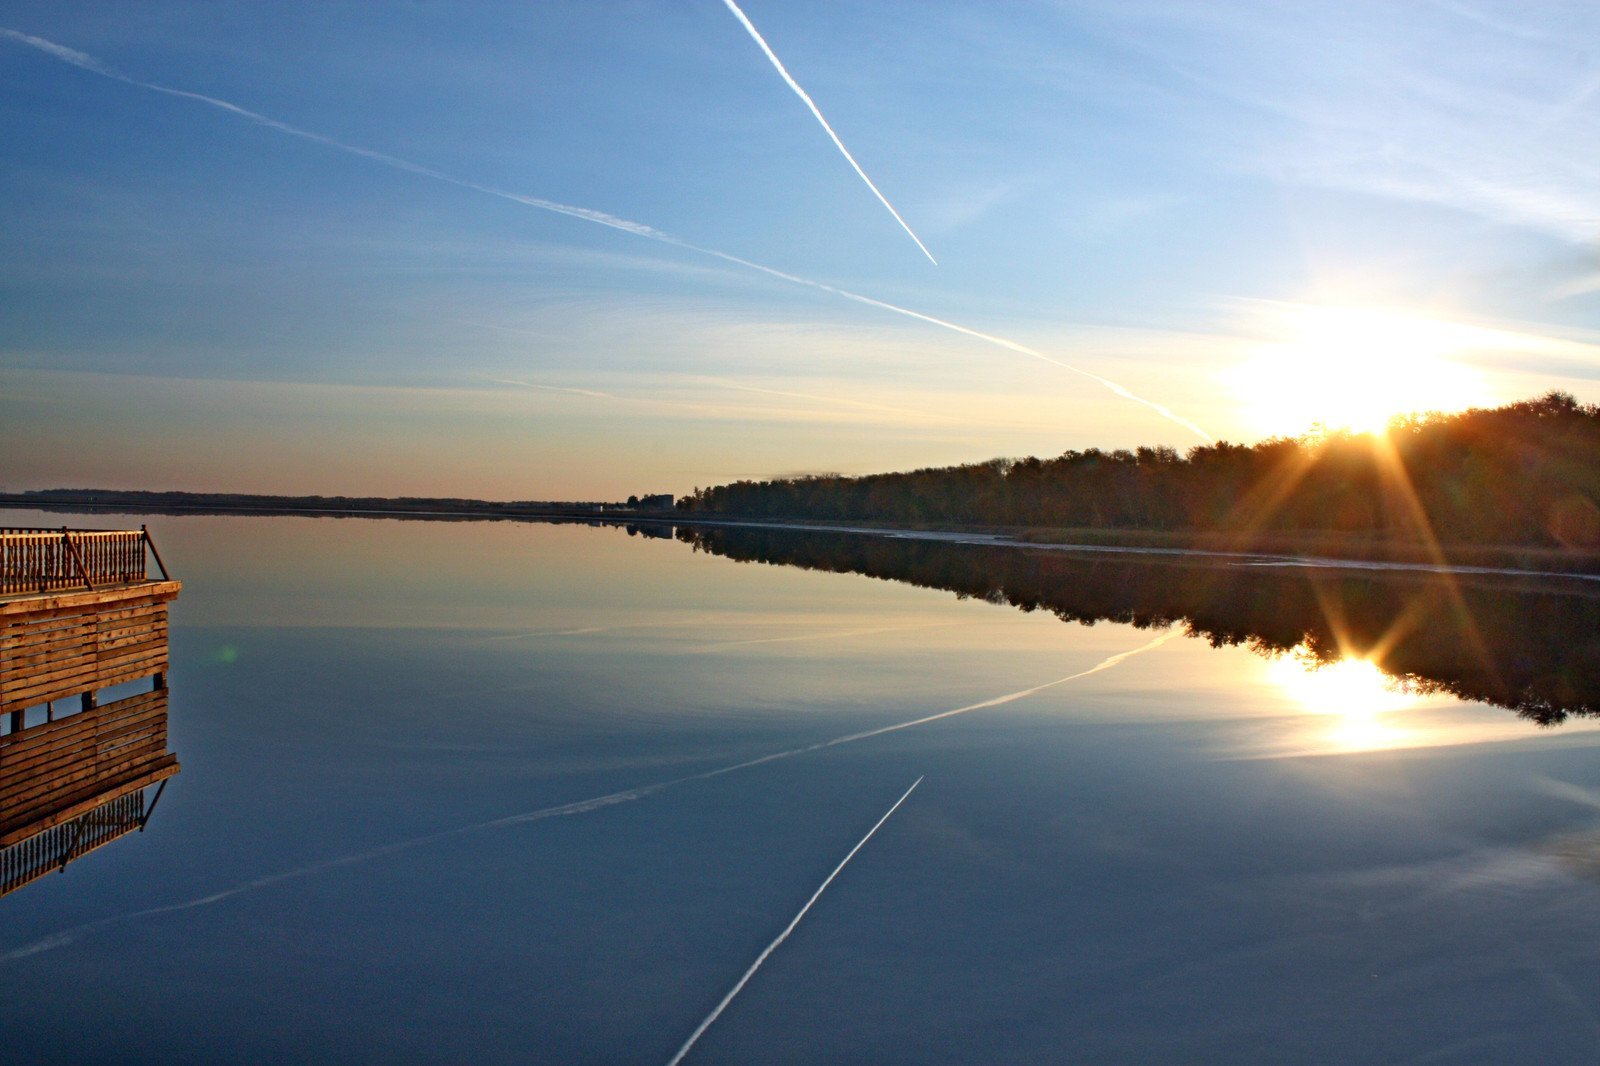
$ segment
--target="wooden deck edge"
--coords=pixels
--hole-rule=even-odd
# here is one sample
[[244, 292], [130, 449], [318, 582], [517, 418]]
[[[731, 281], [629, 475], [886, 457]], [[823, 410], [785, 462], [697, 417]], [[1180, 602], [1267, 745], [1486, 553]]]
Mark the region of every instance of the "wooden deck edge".
[[108, 802], [176, 775], [181, 770], [176, 755], [167, 755], [156, 768], [141, 773], [129, 779], [21, 827], [0, 834], [0, 848], [7, 847], [82, 815]]
[[183, 582], [176, 580], [148, 580], [143, 582], [111, 586], [95, 590], [59, 590], [42, 593], [10, 594], [0, 598], [0, 620], [10, 616], [71, 609], [101, 607], [125, 601], [145, 600], [166, 601], [176, 598], [181, 590]]

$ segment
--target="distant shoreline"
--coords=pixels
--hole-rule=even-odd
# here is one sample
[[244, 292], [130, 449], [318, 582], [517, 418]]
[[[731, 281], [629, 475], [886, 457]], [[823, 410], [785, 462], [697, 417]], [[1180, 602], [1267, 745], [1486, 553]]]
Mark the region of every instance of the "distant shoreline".
[[138, 490], [45, 490], [36, 492], [0, 493], [0, 508], [22, 508], [64, 513], [115, 513], [343, 516], [360, 517], [475, 518], [598, 518], [620, 516], [662, 516], [676, 513], [664, 508], [640, 508], [621, 503], [595, 502], [487, 501], [474, 499], [292, 496], [219, 493], [173, 493]]
[[750, 517], [627, 507], [621, 503], [510, 502], [429, 498], [292, 497], [115, 490], [80, 492], [48, 490], [44, 492], [0, 493], [0, 509], [25, 509], [67, 514], [139, 514], [402, 519], [432, 521], [529, 521], [618, 525], [721, 527], [845, 533], [893, 538], [1040, 550], [1222, 561], [1274, 567], [1300, 567], [1365, 572], [1449, 573], [1600, 581], [1600, 553], [1560, 549], [1443, 545], [1436, 554], [1413, 547], [1324, 534], [1235, 536], [1212, 533], [1133, 530], [1029, 528], [942, 524], [912, 525], [866, 522], [842, 523], [800, 518]]

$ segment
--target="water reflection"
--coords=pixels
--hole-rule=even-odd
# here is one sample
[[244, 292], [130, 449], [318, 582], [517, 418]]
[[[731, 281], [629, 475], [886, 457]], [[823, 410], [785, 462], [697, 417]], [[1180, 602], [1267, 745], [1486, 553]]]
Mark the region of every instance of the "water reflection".
[[1369, 659], [1347, 658], [1330, 663], [1319, 661], [1309, 648], [1302, 646], [1273, 659], [1269, 667], [1269, 679], [1309, 714], [1327, 716], [1336, 722], [1327, 737], [1333, 746], [1347, 750], [1371, 750], [1401, 746], [1410, 733], [1396, 724], [1394, 713], [1417, 705], [1421, 698], [1385, 673]]
[[738, 559], [865, 575], [949, 591], [1089, 625], [1106, 620], [1146, 628], [1173, 625], [1215, 647], [1242, 645], [1274, 661], [1270, 678], [1311, 710], [1343, 715], [1339, 744], [1362, 748], [1393, 746], [1404, 738], [1391, 716], [1432, 694], [1491, 703], [1543, 724], [1559, 723], [1572, 715], [1600, 715], [1600, 592], [1589, 583], [1486, 575], [1469, 576], [1253, 566], [1246, 563], [1155, 557], [1120, 557], [820, 532], [762, 529], [680, 527], [677, 536], [696, 550]]
[[168, 750], [168, 603], [179, 593], [179, 582], [146, 578], [148, 536], [142, 531], [78, 531], [7, 528], [0, 531], [0, 620], [0, 836], [0, 895], [9, 894], [128, 834], [144, 829], [169, 779], [180, 770], [176, 756]]
[[132, 832], [142, 831], [155, 809], [168, 779], [179, 772], [178, 759], [167, 748], [168, 694], [164, 688], [115, 701], [0, 736], [0, 795], [6, 803], [0, 818], [0, 896], [6, 895]]

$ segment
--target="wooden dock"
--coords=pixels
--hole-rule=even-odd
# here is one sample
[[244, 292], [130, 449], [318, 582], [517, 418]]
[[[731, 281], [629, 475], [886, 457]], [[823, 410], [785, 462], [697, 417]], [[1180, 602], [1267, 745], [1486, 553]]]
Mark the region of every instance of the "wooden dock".
[[[168, 779], [180, 771], [177, 757], [167, 749], [168, 697], [168, 607], [182, 586], [170, 578], [146, 530], [53, 530], [0, 527], [0, 896], [9, 893], [130, 832], [143, 829]], [[102, 703], [102, 690], [120, 686], [114, 698]], [[147, 558], [154, 558], [160, 577], [147, 574]], [[128, 693], [126, 688], [147, 681], [148, 689]]]

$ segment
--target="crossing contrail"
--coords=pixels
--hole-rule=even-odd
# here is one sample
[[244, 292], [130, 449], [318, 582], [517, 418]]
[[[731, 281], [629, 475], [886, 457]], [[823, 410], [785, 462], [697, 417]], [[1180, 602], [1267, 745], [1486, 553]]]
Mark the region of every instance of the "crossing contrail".
[[909, 796], [922, 781], [920, 776], [846, 855], [821, 884], [780, 934], [765, 948], [728, 993], [694, 1031], [669, 1062], [667, 1066], [677, 1066], [707, 1029], [712, 1025], [765, 961], [788, 937], [846, 865]]
[[843, 156], [866, 185], [904, 230], [922, 252], [934, 265], [938, 265], [937, 260], [900, 214], [867, 175], [823, 115], [809, 94], [796, 81], [748, 17], [733, 0], [724, 0], [725, 5], [735, 16], [758, 45], [785, 82], [807, 107]]
[[717, 259], [785, 281], [930, 324], [1048, 363], [1093, 381], [1122, 398], [1141, 405], [1193, 433], [1208, 443], [1216, 439], [1212, 434], [1163, 405], [1140, 396], [1116, 382], [1053, 357], [1034, 348], [937, 317], [786, 272], [729, 253], [697, 245], [656, 228], [601, 211], [525, 195], [467, 180], [402, 158], [306, 130], [221, 99], [128, 76], [86, 54], [42, 38], [0, 27], [0, 37], [31, 47], [78, 68], [121, 83], [210, 106], [275, 131], [341, 151], [398, 170], [556, 214], [571, 217]]

